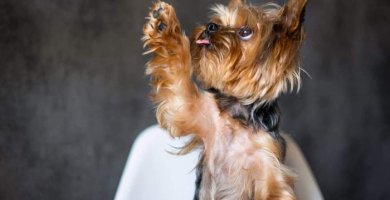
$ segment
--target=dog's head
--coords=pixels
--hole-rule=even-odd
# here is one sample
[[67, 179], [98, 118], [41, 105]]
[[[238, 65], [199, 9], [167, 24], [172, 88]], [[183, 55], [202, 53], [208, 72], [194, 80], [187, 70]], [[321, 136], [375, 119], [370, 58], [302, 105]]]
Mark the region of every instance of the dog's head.
[[208, 24], [197, 27], [194, 31], [191, 38], [191, 50], [194, 72], [197, 78], [205, 88], [214, 88], [228, 95], [236, 97], [244, 104], [249, 104], [257, 100], [266, 101], [271, 101], [290, 86], [292, 88], [300, 83], [298, 63], [298, 54], [304, 34], [302, 26], [304, 11], [306, 0], [290, 0], [283, 6], [272, 4], [267, 4], [263, 6], [252, 6], [241, 0], [231, 0], [228, 6], [217, 5], [212, 8], [213, 14]]

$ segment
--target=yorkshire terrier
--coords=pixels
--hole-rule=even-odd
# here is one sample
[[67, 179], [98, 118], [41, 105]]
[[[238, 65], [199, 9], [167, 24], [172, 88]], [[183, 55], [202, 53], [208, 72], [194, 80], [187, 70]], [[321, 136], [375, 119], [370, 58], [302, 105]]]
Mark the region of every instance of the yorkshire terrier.
[[186, 153], [196, 148], [202, 149], [197, 169], [195, 200], [296, 200], [293, 187], [294, 175], [283, 163], [286, 148], [284, 138], [278, 133], [279, 115], [277, 100], [279, 94], [300, 85], [298, 54], [304, 36], [303, 23], [306, 0], [290, 0], [284, 5], [268, 4], [261, 6], [250, 5], [242, 0], [231, 0], [227, 6], [215, 5], [212, 9], [213, 13], [209, 23], [195, 28], [190, 40], [182, 31], [172, 5], [159, 1], [152, 6], [143, 29], [144, 34], [143, 38], [144, 44], [149, 49], [144, 53], [152, 53], [152, 57], [147, 64], [146, 73], [151, 76], [152, 98], [157, 107], [156, 116], [160, 125], [174, 137], [178, 137], [192, 134], [193, 138], [179, 153]]

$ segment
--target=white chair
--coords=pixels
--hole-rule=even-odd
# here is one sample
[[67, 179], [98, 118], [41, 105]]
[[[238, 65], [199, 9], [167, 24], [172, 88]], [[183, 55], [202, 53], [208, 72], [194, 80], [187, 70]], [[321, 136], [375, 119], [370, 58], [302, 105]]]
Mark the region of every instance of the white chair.
[[[165, 131], [155, 125], [148, 128], [141, 133], [135, 141], [131, 150], [116, 193], [114, 200], [192, 200], [195, 189], [195, 169], [199, 156], [199, 150], [184, 156], [178, 156], [170, 154], [169, 152], [175, 152], [175, 148], [183, 146], [189, 138], [184, 137], [180, 139], [172, 139]], [[287, 141], [288, 149], [287, 148], [286, 162], [298, 175], [295, 186], [296, 193], [299, 200], [322, 200], [323, 198], [319, 188], [301, 151], [291, 138], [285, 137]]]

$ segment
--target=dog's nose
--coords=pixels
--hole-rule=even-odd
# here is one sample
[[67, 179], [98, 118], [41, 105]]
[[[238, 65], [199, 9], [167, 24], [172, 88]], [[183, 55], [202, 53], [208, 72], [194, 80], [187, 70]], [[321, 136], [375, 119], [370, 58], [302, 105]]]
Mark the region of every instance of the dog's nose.
[[211, 34], [215, 33], [218, 30], [219, 26], [217, 24], [213, 23], [208, 23], [207, 25], [206, 23], [206, 28], [201, 35], [201, 38], [210, 38]]
[[206, 30], [211, 33], [214, 32], [216, 32], [218, 29], [219, 28], [217, 24], [213, 23], [208, 23], [206, 26]]

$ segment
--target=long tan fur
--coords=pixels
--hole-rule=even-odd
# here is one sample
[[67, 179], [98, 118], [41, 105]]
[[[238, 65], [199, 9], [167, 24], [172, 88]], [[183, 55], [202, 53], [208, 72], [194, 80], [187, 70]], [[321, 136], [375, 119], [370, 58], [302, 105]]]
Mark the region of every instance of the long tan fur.
[[[282, 7], [269, 4], [265, 6], [251, 6], [239, 0], [232, 0], [228, 6], [217, 5], [212, 8], [211, 22], [218, 24], [222, 27], [211, 39], [213, 44], [206, 48], [195, 43], [205, 30], [205, 26], [197, 27], [189, 40], [182, 31], [174, 10], [169, 4], [162, 2], [155, 3], [147, 17], [148, 21], [143, 28], [144, 34], [143, 38], [144, 44], [148, 49], [146, 53], [152, 53], [152, 58], [147, 64], [146, 73], [151, 76], [152, 98], [157, 107], [156, 115], [160, 125], [176, 137], [192, 134], [194, 138], [182, 152], [186, 153], [197, 147], [203, 148], [203, 171], [199, 194], [200, 200], [296, 200], [293, 190], [293, 175], [283, 164], [282, 147], [264, 130], [256, 130], [245, 127], [228, 114], [220, 110], [213, 94], [199, 88], [192, 80], [193, 72], [204, 88], [215, 88], [227, 95], [235, 97], [245, 106], [257, 101], [265, 103], [272, 101], [288, 88], [299, 84], [300, 80], [298, 70], [298, 53], [303, 37], [300, 17], [307, 0], [291, 0]], [[250, 27], [254, 31], [250, 41], [242, 41], [237, 35], [237, 30], [244, 26]]]

